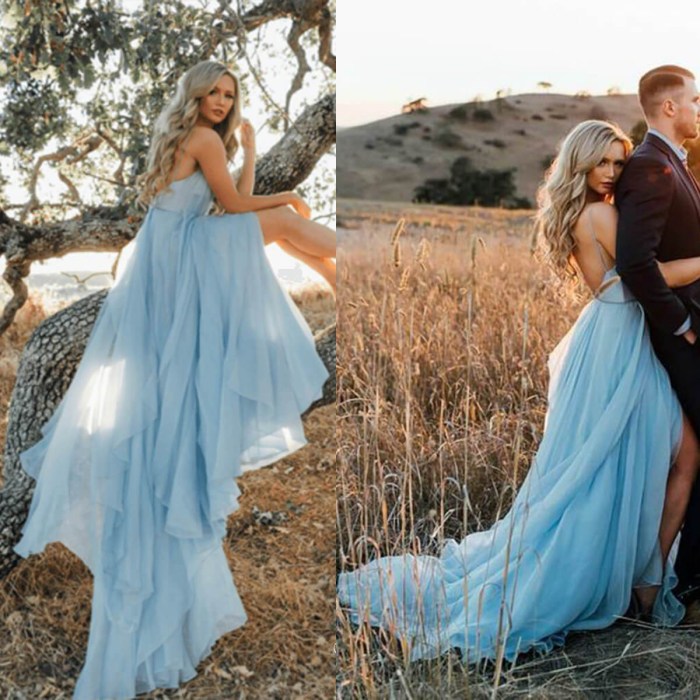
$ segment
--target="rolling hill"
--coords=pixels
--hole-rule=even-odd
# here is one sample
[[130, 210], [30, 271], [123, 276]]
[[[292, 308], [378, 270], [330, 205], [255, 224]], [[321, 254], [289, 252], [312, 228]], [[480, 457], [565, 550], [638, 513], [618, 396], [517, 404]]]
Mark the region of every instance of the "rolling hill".
[[616, 122], [628, 133], [643, 116], [635, 95], [621, 95], [580, 97], [560, 94], [522, 94], [484, 102], [442, 105], [420, 112], [403, 114], [358, 126], [339, 130], [337, 134], [338, 167], [337, 172], [339, 197], [387, 201], [411, 201], [414, 189], [428, 178], [448, 177], [449, 165], [460, 156], [467, 155], [478, 169], [496, 169], [515, 168], [514, 178], [518, 196], [527, 198], [534, 203], [536, 190], [542, 179], [545, 167], [554, 155], [561, 139], [576, 123], [591, 118], [607, 119]]

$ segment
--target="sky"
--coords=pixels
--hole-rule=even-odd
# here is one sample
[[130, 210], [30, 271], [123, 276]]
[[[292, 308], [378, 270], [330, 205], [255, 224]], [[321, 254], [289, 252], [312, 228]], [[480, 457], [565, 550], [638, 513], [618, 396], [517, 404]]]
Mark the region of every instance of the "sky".
[[477, 95], [492, 100], [499, 89], [511, 89], [513, 94], [542, 91], [536, 84], [544, 80], [552, 84], [551, 92], [605, 94], [610, 87], [616, 86], [626, 93], [634, 93], [640, 76], [655, 65], [672, 63], [687, 67], [700, 77], [700, 13], [692, 0], [647, 3], [642, 0], [614, 0], [604, 3], [587, 0], [380, 0], [349, 0], [338, 5], [337, 46], [340, 62], [338, 74], [338, 127], [364, 123], [399, 113], [401, 105], [410, 99], [428, 97], [428, 106], [470, 101]]

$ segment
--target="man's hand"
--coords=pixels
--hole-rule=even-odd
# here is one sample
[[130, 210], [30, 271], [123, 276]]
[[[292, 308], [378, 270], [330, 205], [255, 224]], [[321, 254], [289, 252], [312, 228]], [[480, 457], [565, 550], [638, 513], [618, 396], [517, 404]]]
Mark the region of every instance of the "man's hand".
[[697, 339], [697, 335], [695, 333], [692, 329], [690, 329], [684, 333], [683, 336], [691, 345], [694, 345]]

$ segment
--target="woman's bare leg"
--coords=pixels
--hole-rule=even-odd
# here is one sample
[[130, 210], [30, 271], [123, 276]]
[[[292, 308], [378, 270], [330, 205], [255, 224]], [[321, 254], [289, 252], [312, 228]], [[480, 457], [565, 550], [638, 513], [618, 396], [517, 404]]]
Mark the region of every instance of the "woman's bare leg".
[[660, 532], [660, 545], [664, 563], [674, 541], [682, 525], [693, 485], [696, 477], [700, 455], [700, 443], [691, 425], [684, 412], [683, 417], [683, 432], [680, 449], [676, 460], [672, 466], [669, 475]]
[[[665, 566], [671, 547], [682, 525], [693, 485], [697, 472], [700, 455], [700, 445], [691, 424], [683, 412], [683, 431], [680, 448], [676, 459], [670, 470], [668, 479], [659, 537], [662, 561]], [[642, 605], [646, 609], [650, 610], [653, 605], [659, 586], [653, 586], [635, 589]]]
[[265, 243], [277, 242], [281, 239], [288, 241], [303, 252], [319, 258], [334, 258], [336, 254], [336, 233], [331, 229], [316, 222], [304, 218], [289, 207], [283, 206], [257, 211], [256, 213], [259, 219]]
[[317, 272], [326, 280], [333, 289], [334, 293], [336, 289], [336, 269], [335, 262], [330, 258], [322, 258], [308, 254], [298, 248], [292, 243], [285, 239], [280, 239], [276, 241], [278, 246], [290, 255], [298, 259]]

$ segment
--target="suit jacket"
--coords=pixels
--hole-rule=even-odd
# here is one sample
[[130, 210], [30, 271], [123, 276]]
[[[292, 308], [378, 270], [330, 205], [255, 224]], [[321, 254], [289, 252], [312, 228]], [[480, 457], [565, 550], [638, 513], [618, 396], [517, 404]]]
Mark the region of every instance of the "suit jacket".
[[616, 249], [616, 266], [621, 278], [641, 304], [652, 329], [652, 334], [673, 334], [683, 323], [690, 312], [692, 329], [700, 336], [700, 280], [686, 286], [670, 290], [656, 264], [656, 259], [662, 262], [682, 258], [700, 256], [700, 188], [676, 154], [664, 141], [653, 134], [648, 134], [629, 159], [615, 188], [615, 202], [619, 215]]

